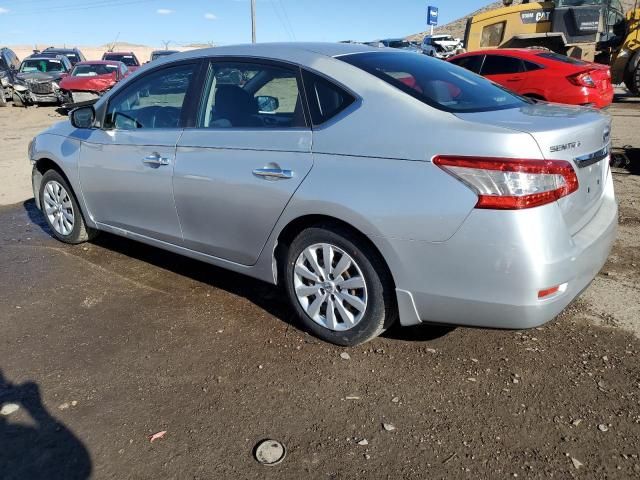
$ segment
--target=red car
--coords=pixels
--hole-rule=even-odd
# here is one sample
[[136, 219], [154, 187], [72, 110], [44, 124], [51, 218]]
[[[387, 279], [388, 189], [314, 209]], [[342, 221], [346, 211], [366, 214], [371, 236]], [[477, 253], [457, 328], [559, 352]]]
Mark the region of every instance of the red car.
[[608, 66], [575, 59], [546, 50], [540, 49], [492, 49], [471, 52], [451, 57], [448, 61], [481, 75], [521, 95], [541, 100], [558, 103], [593, 106], [597, 108], [604, 108], [612, 103], [614, 94], [610, 71]]
[[131, 73], [138, 69], [141, 65], [135, 54], [132, 52], [107, 52], [103, 54], [102, 60], [118, 61], [124, 63], [127, 67]]
[[126, 65], [118, 61], [86, 61], [77, 63], [69, 75], [62, 79], [60, 83], [60, 89], [67, 100], [63, 104], [68, 107], [85, 102], [95, 101], [117, 83], [129, 74], [129, 72]]

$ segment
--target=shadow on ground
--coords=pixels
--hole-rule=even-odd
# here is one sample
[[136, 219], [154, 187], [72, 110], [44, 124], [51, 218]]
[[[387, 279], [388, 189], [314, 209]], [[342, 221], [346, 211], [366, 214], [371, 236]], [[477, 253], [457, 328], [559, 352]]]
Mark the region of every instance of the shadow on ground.
[[[133, 259], [147, 263], [156, 267], [227, 292], [244, 297], [273, 316], [298, 329], [304, 328], [297, 320], [295, 312], [290, 307], [284, 291], [280, 288], [255, 279], [157, 248], [107, 233], [102, 232], [92, 243], [108, 250]], [[412, 327], [402, 327], [395, 325], [382, 336], [386, 338], [405, 341], [430, 341], [444, 336], [452, 331], [452, 327], [433, 325], [420, 325]], [[48, 236], [52, 234], [41, 213], [37, 208], [33, 199], [22, 203], [31, 221], [42, 229]]]
[[626, 146], [622, 148], [617, 148], [612, 150], [612, 158], [611, 163], [612, 167], [621, 168], [634, 175], [640, 175], [640, 148], [634, 148], [630, 146]]
[[[20, 406], [19, 410], [9, 416], [0, 416], [0, 477], [5, 480], [79, 480], [89, 478], [92, 470], [92, 464], [88, 450], [78, 438], [62, 423], [53, 417], [43, 405], [40, 390], [36, 383], [29, 382], [19, 385], [8, 384], [0, 370], [0, 405], [14, 404]], [[16, 423], [9, 419], [24, 417], [25, 412], [30, 418], [30, 423]]]

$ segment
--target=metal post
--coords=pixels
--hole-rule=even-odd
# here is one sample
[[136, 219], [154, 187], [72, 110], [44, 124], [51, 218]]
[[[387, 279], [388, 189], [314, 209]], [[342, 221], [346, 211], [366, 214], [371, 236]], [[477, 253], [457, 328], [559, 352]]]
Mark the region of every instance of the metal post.
[[252, 43], [256, 43], [256, 2], [255, 0], [251, 0], [251, 11], [252, 33]]
[[433, 36], [434, 31], [434, 27], [432, 24], [430, 27], [430, 35]]

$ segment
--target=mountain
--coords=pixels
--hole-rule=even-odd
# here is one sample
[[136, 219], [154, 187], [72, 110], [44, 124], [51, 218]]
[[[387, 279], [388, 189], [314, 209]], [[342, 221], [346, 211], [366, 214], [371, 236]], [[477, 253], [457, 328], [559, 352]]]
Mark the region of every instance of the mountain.
[[[439, 26], [434, 29], [434, 32], [440, 34], [450, 34], [456, 38], [463, 38], [464, 36], [467, 20], [468, 18], [492, 9], [503, 7], [503, 1], [495, 1], [482, 8], [467, 15], [442, 26]], [[408, 36], [406, 40], [421, 42], [424, 36], [430, 33], [430, 31], [423, 32]], [[626, 12], [634, 7], [636, 0], [621, 0], [621, 2], [624, 12]], [[640, 2], [638, 2], [638, 6], [640, 9]], [[513, 3], [520, 3], [516, 1]]]

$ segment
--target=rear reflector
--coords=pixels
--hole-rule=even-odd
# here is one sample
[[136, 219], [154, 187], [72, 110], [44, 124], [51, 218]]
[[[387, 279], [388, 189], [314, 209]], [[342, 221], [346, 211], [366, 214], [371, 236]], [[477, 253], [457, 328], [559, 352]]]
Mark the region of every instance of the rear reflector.
[[562, 160], [537, 160], [456, 156], [435, 156], [433, 163], [472, 189], [479, 197], [475, 208], [486, 209], [513, 210], [530, 208], [551, 203], [576, 191], [579, 185], [575, 171], [569, 162]]
[[565, 283], [560, 285], [541, 290], [538, 293], [538, 299], [543, 299], [553, 295], [559, 292], [565, 292], [567, 288], [568, 285], [569, 284]]

